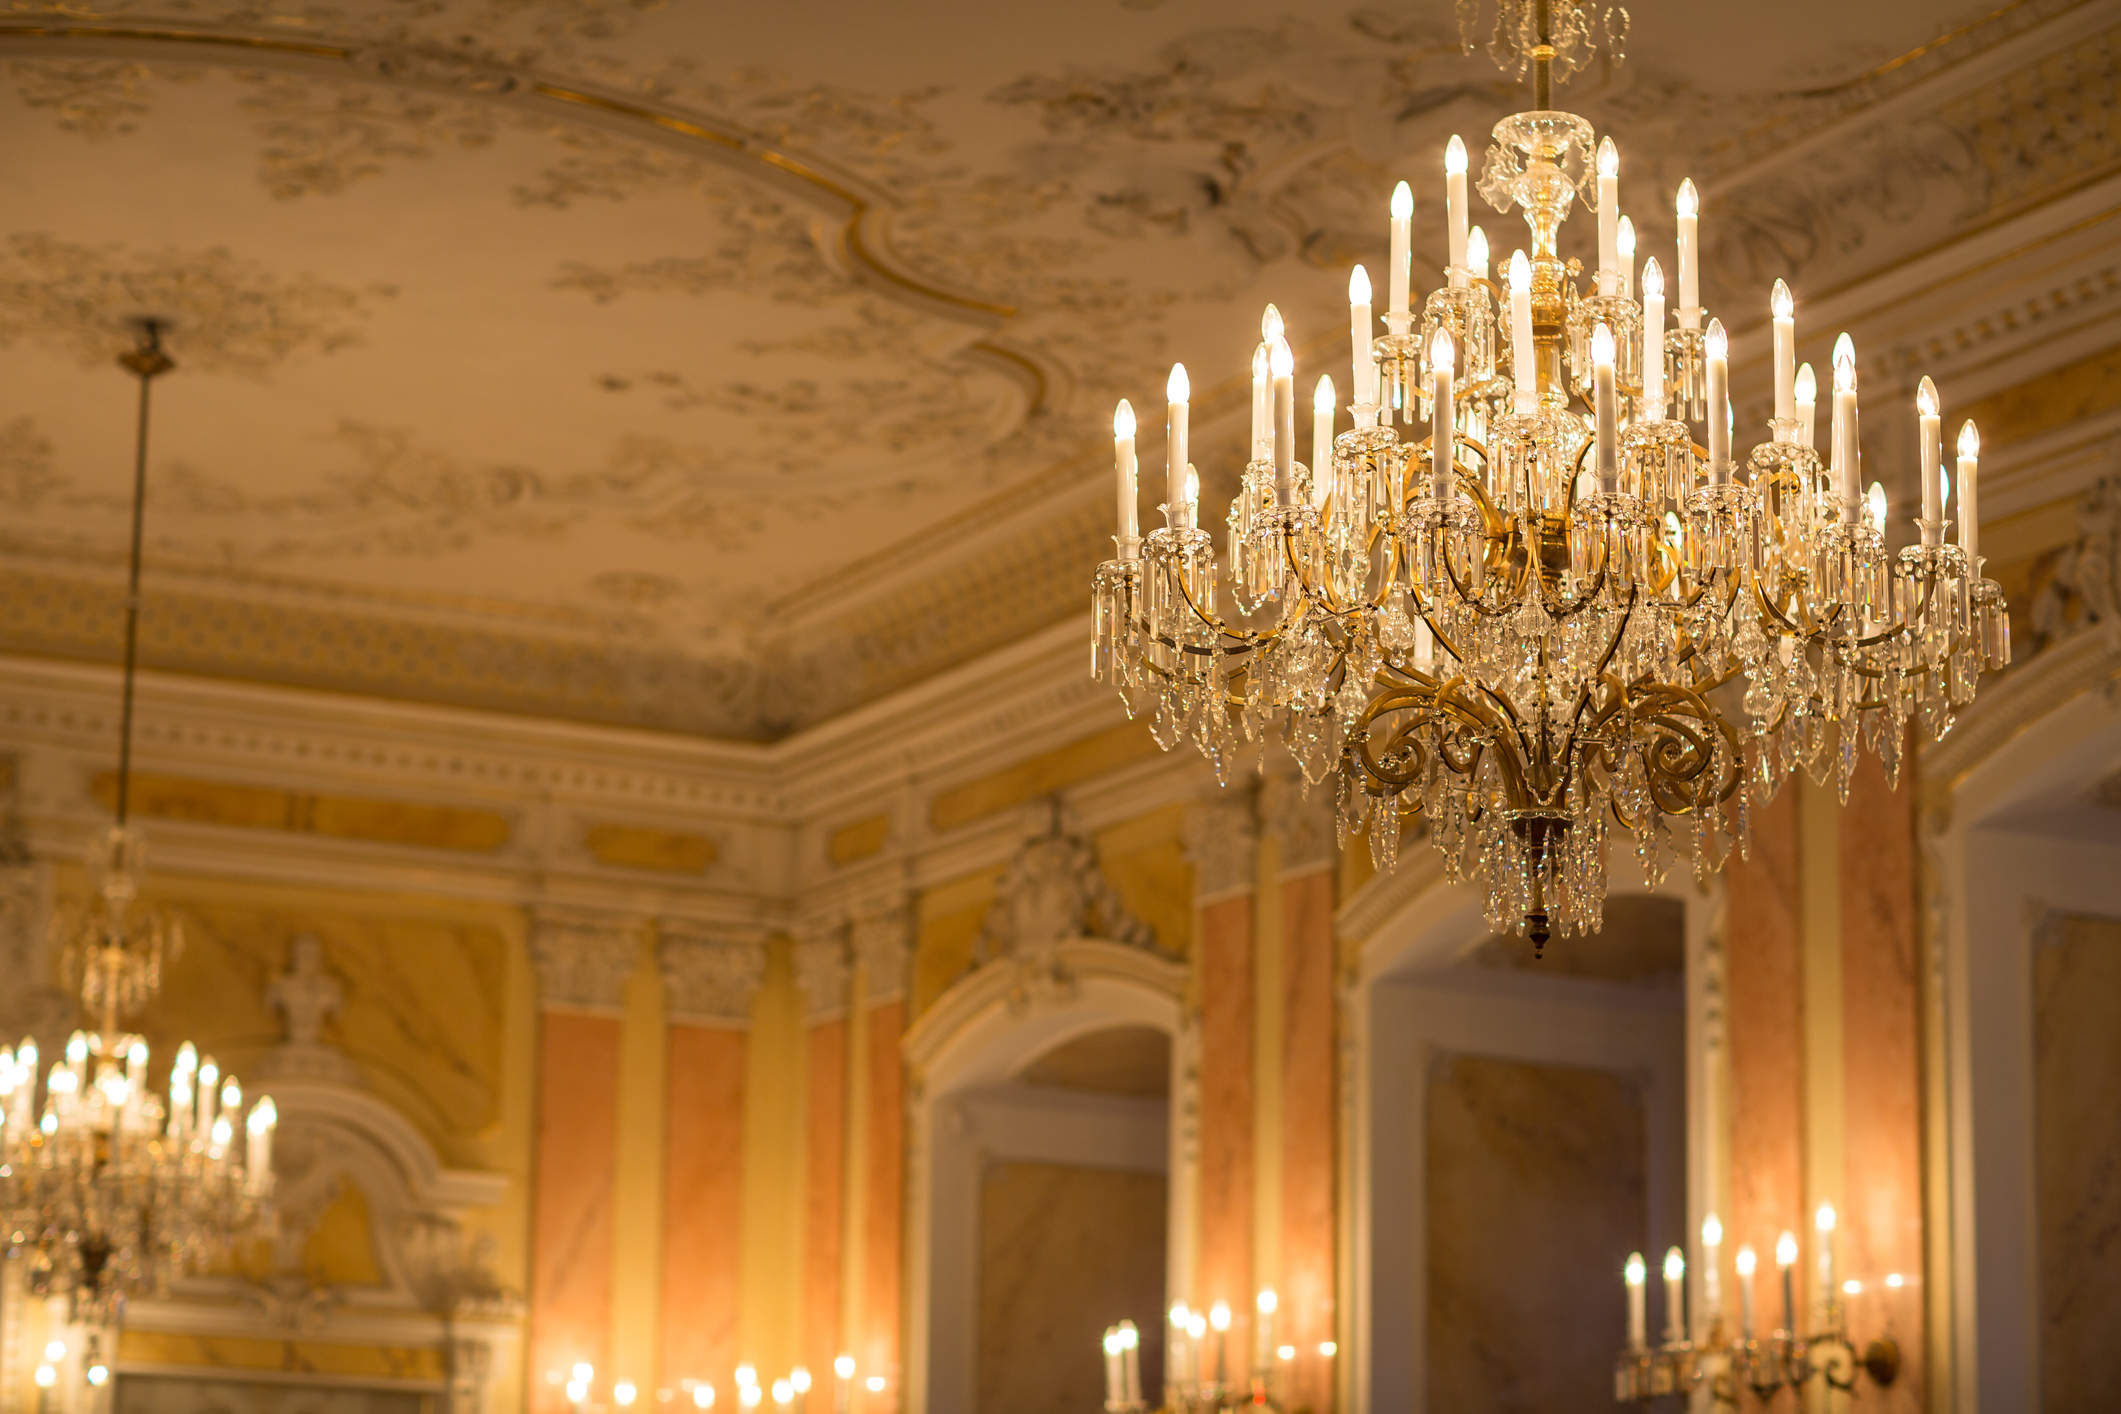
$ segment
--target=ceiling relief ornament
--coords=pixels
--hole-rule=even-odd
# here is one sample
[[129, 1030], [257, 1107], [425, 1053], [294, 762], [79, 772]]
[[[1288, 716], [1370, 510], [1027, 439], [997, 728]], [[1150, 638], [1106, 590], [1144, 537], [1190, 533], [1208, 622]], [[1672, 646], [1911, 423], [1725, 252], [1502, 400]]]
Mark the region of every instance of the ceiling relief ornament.
[[34, 233], [13, 235], [0, 252], [0, 348], [22, 340], [62, 353], [88, 368], [101, 368], [133, 341], [131, 320], [150, 314], [167, 319], [164, 342], [188, 370], [261, 379], [283, 361], [302, 354], [329, 353], [360, 342], [371, 304], [395, 293], [388, 287], [349, 288], [305, 275], [283, 275], [226, 249], [133, 251], [119, 244], [85, 245]]
[[753, 998], [764, 977], [765, 961], [764, 946], [761, 940], [728, 936], [699, 930], [696, 925], [667, 921], [658, 926], [657, 957], [665, 988], [665, 1009], [671, 1021], [695, 1024], [742, 1025], [749, 1023]]
[[1059, 802], [1054, 800], [1044, 832], [1025, 841], [1005, 869], [974, 948], [970, 971], [996, 965], [1014, 970], [1015, 977], [1007, 997], [1010, 1008], [1019, 1011], [1039, 1003], [1064, 1000], [1074, 994], [1077, 982], [1061, 955], [1062, 945], [1082, 939], [1108, 940], [1168, 957], [1150, 926], [1130, 913], [1101, 869], [1093, 844], [1063, 827]]

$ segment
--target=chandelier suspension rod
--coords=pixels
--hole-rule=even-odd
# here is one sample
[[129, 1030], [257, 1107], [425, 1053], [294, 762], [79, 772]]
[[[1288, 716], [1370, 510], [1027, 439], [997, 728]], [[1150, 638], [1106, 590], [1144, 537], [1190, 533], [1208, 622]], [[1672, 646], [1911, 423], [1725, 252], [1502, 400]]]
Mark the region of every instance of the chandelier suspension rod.
[[152, 379], [176, 366], [160, 346], [161, 320], [150, 318], [139, 320], [137, 348], [120, 355], [117, 361], [140, 380], [137, 422], [122, 678], [120, 737], [115, 810], [116, 823], [121, 827], [127, 824], [139, 617], [151, 387]]
[[1532, 52], [1534, 81], [1534, 106], [1537, 111], [1551, 110], [1551, 64], [1554, 53], [1550, 32], [1550, 0], [1534, 0], [1534, 15], [1536, 35], [1536, 44]]

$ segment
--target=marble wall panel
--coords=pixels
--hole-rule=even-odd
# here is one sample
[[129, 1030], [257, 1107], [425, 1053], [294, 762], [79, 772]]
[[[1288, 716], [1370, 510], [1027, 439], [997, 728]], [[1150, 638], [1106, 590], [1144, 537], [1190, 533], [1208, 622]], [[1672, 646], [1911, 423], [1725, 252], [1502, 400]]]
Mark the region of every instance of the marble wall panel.
[[[1900, 1345], [1902, 1374], [1888, 1390], [1866, 1390], [1865, 1405], [1884, 1414], [1917, 1414], [1925, 1408], [1924, 1263], [1920, 998], [1914, 828], [1915, 787], [1908, 779], [1891, 791], [1876, 757], [1866, 753], [1855, 775], [1840, 833], [1839, 889], [1843, 1003], [1844, 1163], [1838, 1254], [1844, 1276], [1861, 1282], [1862, 1292], [1847, 1298], [1851, 1327], [1865, 1338], [1887, 1333]], [[1897, 1290], [1884, 1283], [1889, 1272], [1904, 1278]]]
[[1278, 1340], [1296, 1346], [1297, 1357], [1285, 1374], [1284, 1401], [1290, 1408], [1330, 1409], [1332, 1396], [1331, 1367], [1316, 1354], [1318, 1343], [1335, 1338], [1335, 1097], [1334, 896], [1335, 868], [1331, 865], [1281, 882], [1283, 1007], [1282, 1070], [1282, 1200]]
[[1101, 1332], [1123, 1318], [1135, 1320], [1143, 1335], [1142, 1374], [1144, 1393], [1154, 1401], [1161, 1390], [1166, 1194], [1164, 1175], [1055, 1164], [1011, 1162], [991, 1166], [982, 1181], [978, 1281], [978, 1410], [1027, 1414], [1076, 1414], [1101, 1408], [1105, 1393]]
[[533, 1231], [529, 1384], [541, 1409], [564, 1409], [560, 1391], [543, 1378], [550, 1371], [565, 1371], [578, 1361], [608, 1369], [614, 1230], [619, 1022], [614, 1018], [550, 1011], [542, 1017]]
[[[1796, 782], [1786, 784], [1770, 807], [1753, 811], [1751, 860], [1733, 857], [1728, 866], [1726, 962], [1731, 1113], [1731, 1211], [1726, 1221], [1726, 1248], [1733, 1259], [1740, 1245], [1751, 1244], [1764, 1274], [1770, 1273], [1778, 1234], [1804, 1227], [1804, 1033]], [[1726, 1289], [1734, 1290], [1735, 1273], [1726, 1267]]]
[[844, 1018], [811, 1026], [808, 1037], [803, 1233], [802, 1361], [821, 1382], [844, 1345], [840, 1328], [843, 1273], [843, 1231], [846, 1136], [846, 1057], [848, 1026]]
[[1198, 932], [1201, 1018], [1200, 1073], [1199, 1267], [1192, 1297], [1202, 1307], [1227, 1300], [1232, 1311], [1231, 1350], [1250, 1350], [1254, 1215], [1255, 979], [1253, 960], [1253, 897], [1245, 894], [1202, 907]]
[[661, 1314], [663, 1384], [675, 1388], [685, 1379], [707, 1379], [720, 1389], [730, 1386], [733, 1369], [742, 1357], [739, 1347], [741, 1278], [738, 1256], [742, 1217], [742, 1139], [746, 1032], [677, 1023], [669, 1028], [669, 1066], [666, 1087], [667, 1123]]
[[2040, 1373], [2043, 1409], [2050, 1414], [2084, 1414], [2112, 1408], [2121, 1376], [2121, 1199], [2121, 1026], [2121, 920], [2072, 918], [2047, 927], [2035, 952], [2035, 1048]]
[[898, 1407], [900, 1304], [902, 1263], [904, 1078], [900, 1045], [906, 1022], [906, 1005], [900, 1000], [874, 1006], [869, 1013], [867, 1093], [868, 1112], [864, 1185], [862, 1330], [853, 1348], [862, 1372], [882, 1374], [889, 1382], [883, 1392], [857, 1391], [857, 1414], [894, 1414]]
[[1647, 1247], [1647, 1125], [1643, 1096], [1635, 1079], [1610, 1072], [1464, 1056], [1438, 1058], [1427, 1093], [1428, 1409], [1459, 1414], [1611, 1408], [1611, 1362], [1625, 1335], [1625, 1298], [1619, 1277], [1628, 1252]]

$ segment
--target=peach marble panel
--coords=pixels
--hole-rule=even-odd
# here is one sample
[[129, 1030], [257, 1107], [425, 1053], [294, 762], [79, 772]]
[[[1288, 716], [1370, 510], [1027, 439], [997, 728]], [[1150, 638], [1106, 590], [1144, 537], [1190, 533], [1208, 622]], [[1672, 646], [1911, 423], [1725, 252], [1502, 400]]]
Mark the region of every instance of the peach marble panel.
[[1255, 990], [1253, 951], [1254, 899], [1248, 894], [1202, 907], [1198, 937], [1201, 1009], [1200, 1086], [1199, 1256], [1195, 1296], [1202, 1306], [1227, 1300], [1234, 1315], [1228, 1348], [1235, 1353], [1251, 1350], [1252, 1252], [1254, 1226]]
[[1103, 1407], [1104, 1371], [1100, 1339], [1106, 1326], [1133, 1319], [1142, 1333], [1141, 1370], [1142, 1387], [1152, 1400], [1161, 1388], [1166, 1202], [1164, 1175], [1058, 1164], [1007, 1162], [990, 1166], [981, 1188], [977, 1366], [978, 1410], [1012, 1414], [1082, 1414]]
[[614, 1018], [548, 1011], [542, 1015], [532, 1260], [530, 1384], [549, 1410], [564, 1407], [558, 1391], [544, 1379], [548, 1371], [565, 1371], [578, 1362], [607, 1367], [612, 1282], [619, 1022]]
[[873, 1007], [869, 1012], [868, 1108], [863, 1265], [865, 1286], [862, 1305], [863, 1329], [853, 1349], [863, 1373], [882, 1373], [890, 1383], [881, 1395], [859, 1390], [856, 1397], [857, 1414], [892, 1414], [897, 1408], [902, 1257], [903, 1114], [904, 1084], [900, 1047], [906, 1018], [905, 1003], [894, 1001]]
[[835, 1020], [810, 1027], [807, 1039], [803, 1261], [801, 1349], [804, 1363], [821, 1382], [843, 1346], [840, 1328], [843, 1251], [846, 1062], [847, 1022]]
[[[1844, 1168], [1839, 1256], [1845, 1276], [1862, 1282], [1862, 1292], [1848, 1299], [1851, 1328], [1863, 1339], [1886, 1333], [1898, 1343], [1903, 1359], [1902, 1373], [1890, 1389], [1866, 1391], [1865, 1405], [1884, 1414], [1917, 1414], [1926, 1407], [1922, 1278], [1924, 1266], [1920, 1004], [1915, 866], [1913, 762], [1905, 768], [1899, 791], [1890, 790], [1875, 756], [1865, 755], [1855, 774], [1841, 830], [1839, 882], [1843, 1002]], [[1883, 1282], [1890, 1272], [1908, 1279], [1897, 1291]]]
[[674, 1024], [669, 1027], [662, 1314], [663, 1383], [674, 1388], [687, 1378], [710, 1380], [718, 1389], [728, 1385], [739, 1357], [740, 1277], [738, 1258], [742, 1217], [742, 1138], [746, 1034], [741, 1030]]
[[1284, 1378], [1284, 1404], [1324, 1412], [1332, 1407], [1331, 1368], [1315, 1354], [1319, 1342], [1334, 1339], [1335, 1245], [1335, 1121], [1334, 868], [1330, 866], [1283, 881], [1281, 892], [1283, 965], [1281, 1299], [1276, 1332], [1278, 1340], [1295, 1345], [1299, 1356]]
[[1612, 1409], [1611, 1361], [1626, 1336], [1626, 1301], [1620, 1275], [1628, 1252], [1645, 1248], [1648, 1219], [1647, 1119], [1640, 1087], [1627, 1076], [1600, 1070], [1461, 1056], [1438, 1059], [1427, 1081], [1426, 1134], [1428, 1293], [1428, 1409], [1453, 1414]]
[[2044, 1410], [2065, 1414], [2112, 1409], [2121, 1380], [2121, 1183], [2121, 1026], [2121, 921], [2077, 918], [2043, 931], [2035, 955], [2035, 1045], [2040, 1367]]
[[[1759, 1321], [1763, 1329], [1779, 1322], [1779, 1306], [1771, 1297], [1774, 1246], [1780, 1231], [1802, 1229], [1804, 1136], [1803, 1014], [1796, 783], [1791, 781], [1766, 810], [1754, 810], [1750, 861], [1734, 857], [1728, 865], [1726, 961], [1731, 1111], [1731, 1201], [1726, 1244], [1733, 1258], [1741, 1245], [1751, 1244], [1761, 1265]], [[1736, 1283], [1735, 1270], [1726, 1268], [1726, 1281]]]

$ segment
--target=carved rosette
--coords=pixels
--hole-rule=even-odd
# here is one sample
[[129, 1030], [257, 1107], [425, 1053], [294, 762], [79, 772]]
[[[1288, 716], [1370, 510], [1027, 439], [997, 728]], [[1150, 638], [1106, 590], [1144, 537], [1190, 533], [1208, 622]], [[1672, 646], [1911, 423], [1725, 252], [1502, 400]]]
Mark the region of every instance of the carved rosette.
[[1307, 873], [1335, 863], [1338, 853], [1331, 786], [1311, 786], [1307, 792], [1304, 777], [1294, 773], [1272, 775], [1265, 783], [1261, 801], [1262, 812], [1279, 845], [1281, 870], [1285, 874]]
[[530, 946], [539, 981], [541, 1006], [616, 1011], [623, 1007], [625, 990], [637, 959], [645, 925], [640, 920], [605, 914], [571, 911], [541, 912], [533, 921]]
[[1223, 788], [1197, 803], [1186, 820], [1185, 852], [1194, 869], [1196, 902], [1203, 904], [1253, 891], [1256, 885], [1258, 832], [1259, 827], [1253, 795], [1245, 788]]
[[764, 944], [760, 939], [710, 935], [667, 923], [658, 931], [658, 962], [665, 986], [666, 1012], [673, 1023], [746, 1024], [750, 1019], [754, 995], [763, 981], [765, 967]]

